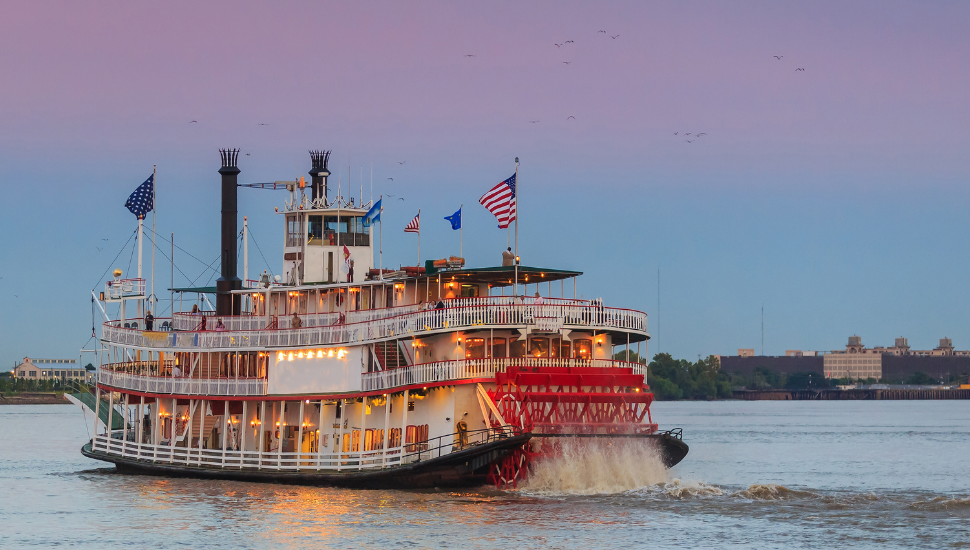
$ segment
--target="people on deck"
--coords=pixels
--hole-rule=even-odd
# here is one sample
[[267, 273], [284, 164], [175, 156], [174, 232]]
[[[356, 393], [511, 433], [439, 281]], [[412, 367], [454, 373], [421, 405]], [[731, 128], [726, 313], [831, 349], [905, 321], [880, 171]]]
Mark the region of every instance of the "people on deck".
[[503, 251], [502, 256], [502, 266], [514, 266], [514, 254], [512, 251], [511, 247], [508, 247], [506, 251]]
[[215, 328], [216, 331], [223, 331], [227, 330], [223, 323], [221, 318], [217, 320], [217, 324]]
[[154, 318], [150, 310], [147, 310], [145, 316], [144, 320], [145, 324], [145, 331], [153, 331], [153, 326]]
[[302, 327], [302, 321], [298, 314], [296, 313], [295, 312], [291, 321], [291, 328], [297, 329]]
[[543, 303], [543, 299], [538, 291], [537, 293], [536, 291], [534, 298], [534, 304], [537, 305], [542, 305]]

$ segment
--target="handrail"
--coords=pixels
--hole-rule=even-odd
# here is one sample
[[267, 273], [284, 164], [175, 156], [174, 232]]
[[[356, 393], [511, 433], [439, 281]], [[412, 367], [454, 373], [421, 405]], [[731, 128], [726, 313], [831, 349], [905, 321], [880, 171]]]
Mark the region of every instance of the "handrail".
[[[553, 367], [579, 369], [592, 368], [605, 368], [628, 369], [634, 374], [643, 375], [647, 384], [647, 368], [644, 364], [610, 359], [593, 359], [589, 360], [568, 358], [505, 357], [438, 361], [361, 374], [361, 392], [377, 392], [410, 386], [473, 380], [493, 379], [497, 373], [506, 372], [513, 367], [524, 369], [539, 367]], [[98, 370], [98, 383], [117, 388], [151, 393], [195, 395], [261, 396], [268, 395], [267, 380], [262, 378], [236, 378], [232, 377], [196, 378], [145, 375], [111, 369], [112, 364], [105, 364]]]
[[554, 332], [564, 327], [579, 327], [593, 329], [617, 329], [646, 333], [647, 314], [638, 311], [589, 305], [542, 304], [498, 304], [461, 306], [404, 313], [391, 317], [353, 323], [292, 329], [227, 330], [223, 331], [181, 331], [169, 333], [143, 333], [134, 329], [120, 328], [121, 321], [108, 321], [103, 325], [102, 338], [111, 343], [148, 347], [224, 349], [315, 346], [358, 344], [433, 331], [482, 326], [518, 326], [535, 325], [538, 330]]
[[530, 368], [539, 367], [596, 368], [630, 368], [633, 374], [644, 375], [644, 383], [647, 383], [647, 368], [644, 364], [617, 360], [605, 359], [540, 358], [532, 357], [510, 358], [499, 358], [469, 359], [432, 362], [362, 374], [362, 390], [366, 392], [389, 390], [394, 388], [443, 382], [494, 378], [496, 373], [507, 372], [510, 367]]
[[244, 378], [240, 379], [226, 378], [191, 378], [146, 376], [102, 369], [98, 373], [98, 383], [117, 388], [157, 394], [231, 396], [262, 396], [267, 395], [267, 380], [258, 378]]

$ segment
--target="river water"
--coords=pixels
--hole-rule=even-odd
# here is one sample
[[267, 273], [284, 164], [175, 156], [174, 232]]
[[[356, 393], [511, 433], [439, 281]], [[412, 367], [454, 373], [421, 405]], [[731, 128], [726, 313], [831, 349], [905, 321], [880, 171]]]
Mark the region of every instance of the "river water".
[[558, 463], [544, 465], [527, 488], [506, 492], [488, 489], [465, 491], [363, 491], [119, 475], [78, 453], [90, 429], [73, 406], [0, 406], [0, 548], [545, 548], [588, 549], [611, 548], [914, 548], [970, 548], [970, 401], [882, 401], [876, 402], [684, 402], [654, 404], [653, 417], [663, 428], [681, 426], [692, 451], [681, 465], [665, 473], [644, 450], [631, 445], [622, 448], [568, 449]]

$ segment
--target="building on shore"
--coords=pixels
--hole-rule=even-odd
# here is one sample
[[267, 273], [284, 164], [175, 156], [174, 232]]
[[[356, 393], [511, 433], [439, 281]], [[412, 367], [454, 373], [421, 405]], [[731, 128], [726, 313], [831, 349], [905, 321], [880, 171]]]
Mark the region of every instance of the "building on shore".
[[924, 373], [935, 379], [947, 379], [952, 376], [958, 377], [970, 377], [970, 351], [955, 350], [951, 338], [941, 338], [937, 347], [930, 350], [911, 350], [906, 337], [896, 338], [893, 347], [865, 347], [860, 336], [854, 335], [849, 338], [845, 349], [826, 352], [786, 350], [785, 356], [756, 356], [753, 349], [739, 349], [737, 356], [719, 356], [721, 367], [724, 371], [748, 376], [758, 368], [765, 368], [773, 372], [786, 374], [801, 373], [819, 373], [830, 379], [847, 378], [851, 379], [904, 380], [916, 373]]
[[89, 382], [93, 375], [78, 365], [77, 359], [42, 359], [25, 357], [21, 363], [17, 364], [11, 372], [13, 378], [39, 381], [40, 380], [59, 380], [63, 382], [72, 381]]

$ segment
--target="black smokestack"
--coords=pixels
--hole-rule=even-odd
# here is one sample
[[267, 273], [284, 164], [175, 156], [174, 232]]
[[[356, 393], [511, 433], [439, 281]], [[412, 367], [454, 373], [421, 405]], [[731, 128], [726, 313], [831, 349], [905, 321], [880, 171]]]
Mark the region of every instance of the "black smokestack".
[[240, 315], [240, 303], [230, 291], [242, 289], [242, 282], [237, 276], [237, 248], [236, 244], [237, 230], [237, 182], [240, 171], [237, 166], [239, 149], [219, 149], [222, 160], [222, 167], [218, 170], [222, 177], [221, 245], [222, 252], [221, 261], [221, 277], [216, 281], [217, 295], [217, 315]]
[[312, 194], [311, 199], [316, 200], [322, 198], [325, 203], [327, 196], [327, 178], [330, 174], [327, 166], [331, 151], [321, 151], [311, 150], [309, 152], [311, 157], [312, 167], [309, 173], [311, 177]]

